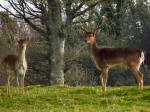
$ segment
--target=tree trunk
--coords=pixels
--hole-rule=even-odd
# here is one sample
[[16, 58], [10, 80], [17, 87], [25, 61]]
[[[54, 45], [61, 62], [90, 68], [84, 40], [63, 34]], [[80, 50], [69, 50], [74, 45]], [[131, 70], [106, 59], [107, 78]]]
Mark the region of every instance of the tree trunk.
[[55, 35], [53, 39], [51, 39], [50, 50], [50, 56], [49, 54], [50, 58], [50, 70], [51, 68], [50, 75], [50, 84], [55, 85], [63, 85], [64, 83], [64, 53], [65, 39], [56, 38], [56, 37]]
[[58, 0], [47, 0], [48, 4], [49, 14], [48, 27], [49, 37], [48, 35], [50, 51], [49, 54], [50, 70], [50, 84], [55, 85], [63, 85], [64, 83], [64, 51], [65, 39], [63, 33], [62, 26], [61, 9], [61, 2]]

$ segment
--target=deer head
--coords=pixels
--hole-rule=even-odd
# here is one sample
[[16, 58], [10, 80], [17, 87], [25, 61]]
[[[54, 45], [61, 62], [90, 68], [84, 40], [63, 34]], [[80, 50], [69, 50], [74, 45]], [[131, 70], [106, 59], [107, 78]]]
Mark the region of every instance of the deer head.
[[17, 39], [18, 45], [20, 49], [26, 49], [27, 43], [28, 45], [29, 37], [25, 38]]
[[81, 25], [81, 29], [85, 35], [84, 38], [85, 36], [85, 41], [87, 44], [91, 44], [95, 42], [96, 41], [96, 37], [99, 32], [106, 21], [107, 20], [106, 16], [102, 16], [102, 20], [101, 24], [98, 24], [97, 27], [93, 32], [89, 32], [84, 28], [82, 23], [80, 23]]

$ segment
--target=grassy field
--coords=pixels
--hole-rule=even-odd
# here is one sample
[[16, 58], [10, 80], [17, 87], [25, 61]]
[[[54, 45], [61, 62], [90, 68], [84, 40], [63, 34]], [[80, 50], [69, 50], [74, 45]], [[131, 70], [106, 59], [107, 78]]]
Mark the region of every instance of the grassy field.
[[25, 88], [26, 94], [22, 95], [17, 92], [15, 88], [13, 88], [13, 94], [14, 95], [10, 96], [5, 95], [6, 91], [3, 86], [0, 89], [0, 112], [150, 112], [150, 86], [145, 87], [143, 90], [140, 90], [135, 87], [109, 87], [107, 92], [105, 92], [105, 93], [101, 91], [100, 87], [71, 87], [65, 86], [61, 87], [55, 86], [48, 86], [44, 87], [40, 86], [29, 86]]

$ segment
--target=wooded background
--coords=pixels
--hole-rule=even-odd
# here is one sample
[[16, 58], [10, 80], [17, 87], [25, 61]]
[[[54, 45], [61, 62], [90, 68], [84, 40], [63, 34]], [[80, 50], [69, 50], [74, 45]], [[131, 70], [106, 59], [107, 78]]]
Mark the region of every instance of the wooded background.
[[[92, 31], [101, 20], [101, 18], [104, 14], [108, 19], [98, 36], [97, 40], [100, 47], [135, 47], [143, 49], [145, 53], [146, 58], [144, 64], [144, 70], [142, 66], [142, 71], [144, 74], [144, 84], [150, 84], [150, 70], [149, 66], [150, 62], [150, 40], [149, 42], [150, 34], [150, 2], [147, 0], [4, 0], [7, 4], [7, 6], [0, 4], [1, 9], [0, 16], [0, 62], [9, 54], [14, 54], [16, 51], [16, 38], [30, 37], [30, 41], [28, 45], [27, 51], [28, 71], [26, 77], [26, 85], [34, 84], [55, 85], [61, 85], [65, 84], [73, 86], [84, 85], [96, 85], [100, 84], [99, 76], [101, 71], [97, 70], [94, 64], [91, 59], [85, 42], [84, 41], [83, 34], [80, 29], [80, 22], [84, 23], [85, 26], [88, 31]], [[117, 66], [109, 71], [109, 76], [108, 85], [114, 86], [121, 85], [135, 85], [135, 78], [133, 74], [124, 66]], [[4, 83], [2, 78], [0, 78], [0, 84]]]

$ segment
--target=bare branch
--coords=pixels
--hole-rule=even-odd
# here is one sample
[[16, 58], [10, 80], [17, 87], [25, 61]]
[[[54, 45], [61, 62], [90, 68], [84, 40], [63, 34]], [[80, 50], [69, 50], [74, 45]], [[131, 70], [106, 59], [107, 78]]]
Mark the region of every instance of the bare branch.
[[19, 8], [17, 3], [13, 3], [15, 2], [12, 0], [10, 0], [8, 1], [12, 8], [21, 16], [23, 15], [23, 14], [20, 8]]
[[38, 25], [36, 25], [27, 18], [24, 18], [25, 22], [27, 22], [31, 27], [37, 31], [42, 35], [44, 36], [47, 35], [47, 32], [44, 30], [38, 27], [36, 26]]
[[[83, 23], [81, 23], [85, 20], [82, 18], [80, 20], [80, 27], [83, 32], [87, 32], [88, 31], [84, 28]], [[81, 21], [82, 19], [82, 22]]]
[[17, 18], [22, 18], [18, 16], [6, 8], [0, 4], [0, 7], [6, 11], [11, 15]]
[[[42, 30], [41, 25], [40, 26], [35, 23], [33, 23], [32, 20], [34, 20], [34, 22], [37, 20], [43, 19], [42, 18], [40, 14], [41, 9], [40, 11], [39, 9], [39, 14], [35, 14], [37, 13], [36, 10], [33, 9], [28, 6], [27, 2], [23, 1], [25, 0], [17, 1], [17, 2], [13, 0], [7, 0], [11, 7], [15, 10], [17, 14], [15, 14], [10, 11], [6, 8], [0, 4], [0, 8], [1, 7], [9, 13], [15, 17], [18, 18], [24, 19], [25, 22], [29, 24], [32, 28], [40, 33], [40, 34], [45, 36], [47, 34], [46, 31], [45, 29], [44, 31], [44, 27]], [[41, 5], [41, 7], [44, 7], [44, 5]], [[39, 22], [38, 23], [39, 25]]]
[[83, 20], [83, 19], [79, 21], [74, 21], [73, 24], [78, 24], [82, 23], [83, 24], [87, 22], [90, 22], [92, 20], [88, 18], [86, 19]]
[[77, 11], [81, 9], [84, 4], [84, 2], [80, 3], [77, 7], [72, 10], [72, 13], [76, 13]]
[[75, 13], [73, 18], [77, 17], [84, 14], [85, 13], [97, 5], [100, 1], [98, 1], [89, 6], [85, 9], [83, 11], [77, 12]]

